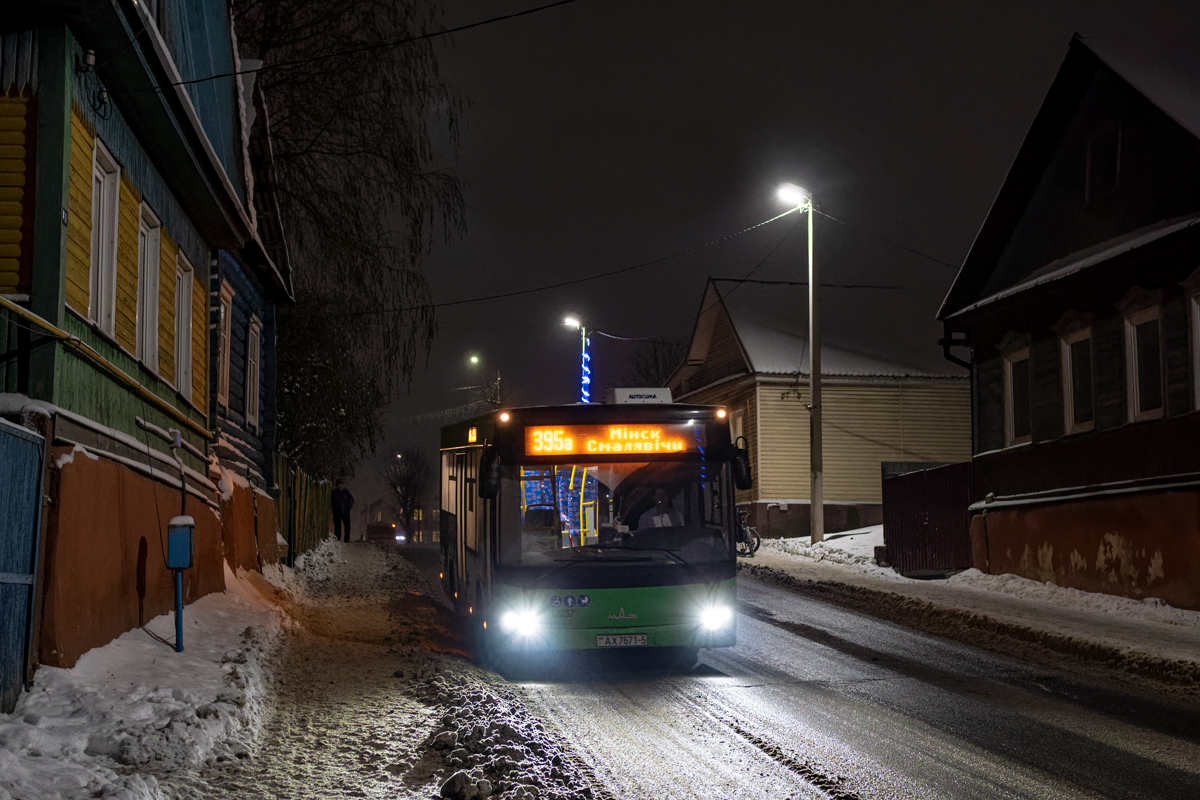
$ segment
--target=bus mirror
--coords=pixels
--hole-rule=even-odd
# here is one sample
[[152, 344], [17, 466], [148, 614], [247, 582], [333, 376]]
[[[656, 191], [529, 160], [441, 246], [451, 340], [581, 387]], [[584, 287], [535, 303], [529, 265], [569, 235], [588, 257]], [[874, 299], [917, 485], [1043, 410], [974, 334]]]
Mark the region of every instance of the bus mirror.
[[732, 469], [735, 487], [739, 490], [749, 490], [753, 488], [753, 481], [749, 455], [744, 437], [739, 437], [734, 448], [734, 456], [732, 462]]
[[478, 491], [480, 497], [484, 499], [493, 499], [498, 495], [500, 482], [500, 473], [499, 456], [494, 446], [485, 443], [480, 461]]

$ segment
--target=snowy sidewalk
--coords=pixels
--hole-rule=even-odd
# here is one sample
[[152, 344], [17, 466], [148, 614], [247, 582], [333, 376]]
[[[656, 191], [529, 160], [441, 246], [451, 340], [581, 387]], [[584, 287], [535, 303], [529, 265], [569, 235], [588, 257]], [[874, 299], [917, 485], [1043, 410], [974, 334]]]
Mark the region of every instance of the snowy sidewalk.
[[284, 623], [283, 615], [246, 579], [234, 575], [226, 565], [226, 591], [201, 598], [184, 609], [184, 652], [175, 653], [173, 613], [152, 619], [143, 629], [130, 630], [109, 644], [87, 652], [72, 669], [40, 667], [32, 688], [21, 696], [13, 715], [0, 715], [0, 800], [54, 799], [84, 797], [158, 798], [161, 794], [155, 777], [135, 773], [187, 768], [208, 761], [232, 761], [250, 752], [264, 713], [270, 681], [269, 663]]
[[740, 560], [750, 571], [768, 579], [781, 575], [796, 581], [838, 584], [868, 593], [884, 593], [959, 614], [965, 620], [972, 618], [982, 640], [989, 631], [1018, 636], [1066, 654], [1112, 662], [1116, 657], [1128, 668], [1143, 675], [1165, 670], [1166, 683], [1188, 685], [1200, 677], [1200, 612], [1176, 609], [1153, 597], [1142, 601], [1076, 590], [1008, 575], [988, 575], [972, 569], [945, 580], [912, 580], [873, 563], [874, 546], [883, 544], [882, 525], [831, 535], [814, 547], [807, 538], [765, 540], [756, 557]]

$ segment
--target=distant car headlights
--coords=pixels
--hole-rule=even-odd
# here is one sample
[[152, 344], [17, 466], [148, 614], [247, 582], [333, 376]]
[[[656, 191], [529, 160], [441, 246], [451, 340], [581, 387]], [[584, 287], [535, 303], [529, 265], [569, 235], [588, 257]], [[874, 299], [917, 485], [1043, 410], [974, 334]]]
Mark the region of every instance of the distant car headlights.
[[733, 614], [732, 610], [729, 606], [721, 605], [712, 605], [703, 609], [700, 614], [700, 621], [702, 626], [708, 630], [715, 631], [725, 627], [733, 620]]
[[403, 542], [407, 540], [406, 539], [405, 535], [401, 534], [400, 535], [396, 535], [395, 540], [399, 542]]
[[539, 615], [532, 610], [518, 611], [510, 610], [500, 616], [500, 626], [502, 630], [520, 637], [530, 637], [538, 633], [541, 627], [541, 620]]

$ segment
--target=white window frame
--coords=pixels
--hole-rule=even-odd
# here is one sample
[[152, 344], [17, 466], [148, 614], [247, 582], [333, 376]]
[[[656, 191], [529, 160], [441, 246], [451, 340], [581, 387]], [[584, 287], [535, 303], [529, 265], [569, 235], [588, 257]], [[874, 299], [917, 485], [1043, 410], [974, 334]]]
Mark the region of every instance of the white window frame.
[[259, 422], [259, 405], [261, 361], [261, 341], [262, 323], [257, 316], [252, 316], [248, 328], [246, 352], [246, 366], [244, 407], [247, 427], [252, 426], [257, 429]]
[[1021, 361], [1029, 361], [1029, 387], [1030, 399], [1032, 403], [1032, 364], [1030, 358], [1030, 348], [1025, 348], [1009, 352], [1003, 355], [1003, 398], [1005, 437], [1005, 446], [1009, 447], [1032, 442], [1032, 406], [1029, 410], [1030, 418], [1030, 433], [1020, 437], [1015, 437], [1015, 413], [1013, 392], [1012, 369], [1014, 364]]
[[117, 238], [119, 208], [120, 166], [98, 137], [94, 142], [92, 173], [91, 244], [89, 274], [89, 299], [88, 318], [110, 337], [115, 335], [115, 301]]
[[1163, 368], [1162, 361], [1164, 345], [1160, 306], [1155, 305], [1132, 313], [1125, 317], [1125, 348], [1127, 405], [1128, 409], [1127, 418], [1130, 423], [1162, 418], [1166, 402], [1165, 386], [1160, 389], [1162, 403], [1158, 408], [1143, 412], [1139, 411], [1140, 407], [1140, 389], [1138, 377], [1136, 330], [1138, 326], [1150, 321], [1157, 321], [1158, 327], [1159, 357], [1160, 361], [1159, 372], [1161, 382], [1163, 378]]
[[139, 224], [137, 262], [138, 266], [136, 329], [136, 358], [154, 373], [158, 374], [159, 334], [159, 305], [161, 222], [146, 204], [142, 203], [139, 210]]
[[[1064, 431], [1069, 435], [1093, 430], [1095, 425], [1095, 360], [1091, 328], [1085, 328], [1063, 336], [1060, 340], [1062, 388], [1064, 404]], [[1074, 367], [1071, 355], [1071, 346], [1088, 339], [1091, 360], [1093, 388], [1092, 395], [1093, 419], [1082, 423], [1077, 423], [1074, 418]]]
[[231, 328], [233, 300], [235, 293], [231, 285], [226, 281], [222, 279], [219, 294], [218, 347], [218, 383], [217, 402], [220, 407], [228, 408], [229, 400], [229, 387], [231, 344]]
[[178, 391], [185, 394], [190, 401], [192, 378], [192, 315], [194, 270], [182, 253], [178, 253], [176, 259], [175, 328], [175, 384]]

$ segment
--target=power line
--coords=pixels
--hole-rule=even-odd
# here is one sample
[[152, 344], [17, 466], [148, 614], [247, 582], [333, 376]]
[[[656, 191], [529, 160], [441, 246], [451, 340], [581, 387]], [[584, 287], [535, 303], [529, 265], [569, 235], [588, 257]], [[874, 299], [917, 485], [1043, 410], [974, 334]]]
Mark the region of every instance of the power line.
[[189, 85], [229, 77], [260, 72], [270, 69], [295, 66], [336, 58], [341, 56], [388, 48], [434, 38], [528, 15], [577, 2], [579, 0], [558, 0], [544, 5], [486, 19], [451, 28], [394, 40], [387, 42], [353, 48], [326, 54], [261, 66], [255, 69], [240, 70], [199, 78], [174, 82], [171, 86]]
[[[779, 285], [788, 286], [809, 286], [807, 281], [757, 280], [745, 278], [712, 278], [711, 280], [719, 282], [730, 282], [739, 284]], [[903, 290], [907, 287], [892, 285], [837, 283], [828, 283], [822, 282], [817, 285], [825, 288]], [[726, 298], [734, 292], [737, 287], [724, 297]]]
[[[953, 269], [957, 272], [961, 266], [943, 260], [911, 247], [904, 245], [893, 240], [876, 234], [868, 233], [869, 236], [892, 246], [923, 258], [943, 266]], [[855, 229], [855, 227], [844, 221], [836, 218], [829, 214], [814, 208], [816, 213], [849, 229]]]
[[365, 310], [325, 314], [314, 314], [297, 318], [304, 320], [334, 318], [351, 318], [381, 314], [395, 314], [457, 306], [532, 294], [573, 285], [577, 285], [627, 273], [674, 259], [711, 247], [769, 224], [796, 212], [799, 208], [793, 208], [771, 218], [696, 246], [671, 254], [632, 265], [581, 278], [563, 281], [530, 288], [460, 300], [423, 304], [398, 308]]

